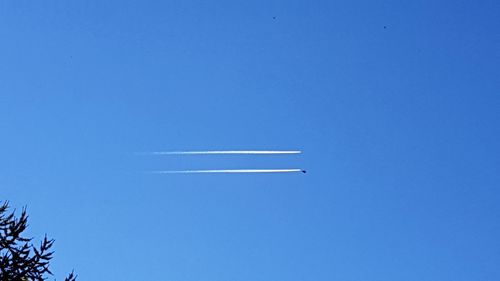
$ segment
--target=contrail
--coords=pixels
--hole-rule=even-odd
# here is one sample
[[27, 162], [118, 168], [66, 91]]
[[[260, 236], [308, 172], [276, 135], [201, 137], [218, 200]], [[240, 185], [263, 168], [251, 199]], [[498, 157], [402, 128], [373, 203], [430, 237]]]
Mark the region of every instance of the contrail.
[[160, 171], [151, 171], [148, 173], [161, 174], [186, 174], [209, 173], [289, 173], [304, 172], [304, 170], [300, 169], [224, 169], [220, 170], [182, 170]]
[[302, 152], [298, 150], [224, 150], [222, 151], [165, 151], [147, 152], [144, 154], [155, 155], [214, 155], [235, 154], [268, 154], [266, 155], [275, 154], [299, 154]]

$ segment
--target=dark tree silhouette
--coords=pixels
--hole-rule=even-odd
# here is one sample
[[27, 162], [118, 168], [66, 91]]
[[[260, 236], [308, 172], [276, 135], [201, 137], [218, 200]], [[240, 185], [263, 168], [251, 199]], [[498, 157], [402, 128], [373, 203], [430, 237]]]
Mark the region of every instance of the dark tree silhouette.
[[[4, 202], [0, 207], [0, 281], [41, 281], [46, 280], [48, 275], [53, 275], [49, 268], [49, 263], [52, 258], [53, 252], [51, 249], [55, 240], [48, 239], [46, 235], [37, 248], [32, 242], [32, 238], [27, 238], [22, 235], [28, 226], [27, 222], [28, 216], [24, 207], [20, 215], [17, 219], [14, 211], [8, 214], [9, 208], [8, 202]], [[73, 272], [64, 280], [69, 281], [75, 281], [76, 277]]]

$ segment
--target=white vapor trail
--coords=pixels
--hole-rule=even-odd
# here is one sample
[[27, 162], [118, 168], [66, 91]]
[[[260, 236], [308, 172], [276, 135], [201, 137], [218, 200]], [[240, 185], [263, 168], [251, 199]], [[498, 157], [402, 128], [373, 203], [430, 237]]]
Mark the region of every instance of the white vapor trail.
[[156, 155], [213, 155], [234, 154], [268, 154], [266, 155], [275, 154], [299, 154], [302, 152], [299, 150], [224, 150], [222, 151], [164, 151], [150, 152], [145, 154]]
[[152, 171], [149, 173], [160, 174], [186, 174], [209, 173], [288, 173], [303, 172], [303, 170], [299, 169], [224, 169], [220, 170], [183, 170], [161, 171]]

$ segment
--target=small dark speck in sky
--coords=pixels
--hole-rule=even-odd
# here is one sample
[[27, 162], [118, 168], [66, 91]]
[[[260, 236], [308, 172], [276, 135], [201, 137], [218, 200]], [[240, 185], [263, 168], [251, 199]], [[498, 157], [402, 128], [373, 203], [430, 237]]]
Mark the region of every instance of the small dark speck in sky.
[[276, 19], [276, 16], [273, 16], [273, 19]]
[[388, 28], [386, 27], [388, 26], [383, 26], [384, 29]]

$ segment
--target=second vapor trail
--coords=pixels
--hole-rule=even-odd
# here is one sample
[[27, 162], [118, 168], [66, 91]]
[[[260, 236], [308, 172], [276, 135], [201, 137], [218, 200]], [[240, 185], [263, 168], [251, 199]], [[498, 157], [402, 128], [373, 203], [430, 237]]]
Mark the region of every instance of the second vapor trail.
[[216, 151], [160, 151], [145, 153], [151, 155], [222, 155], [235, 154], [233, 155], [240, 154], [257, 154], [263, 155], [263, 154], [267, 155], [280, 154], [299, 154], [302, 152], [299, 150], [220, 150]]
[[152, 171], [148, 173], [157, 174], [190, 174], [211, 173], [292, 173], [301, 172], [305, 173], [305, 171], [301, 169], [221, 169], [219, 170], [183, 170], [161, 171]]

